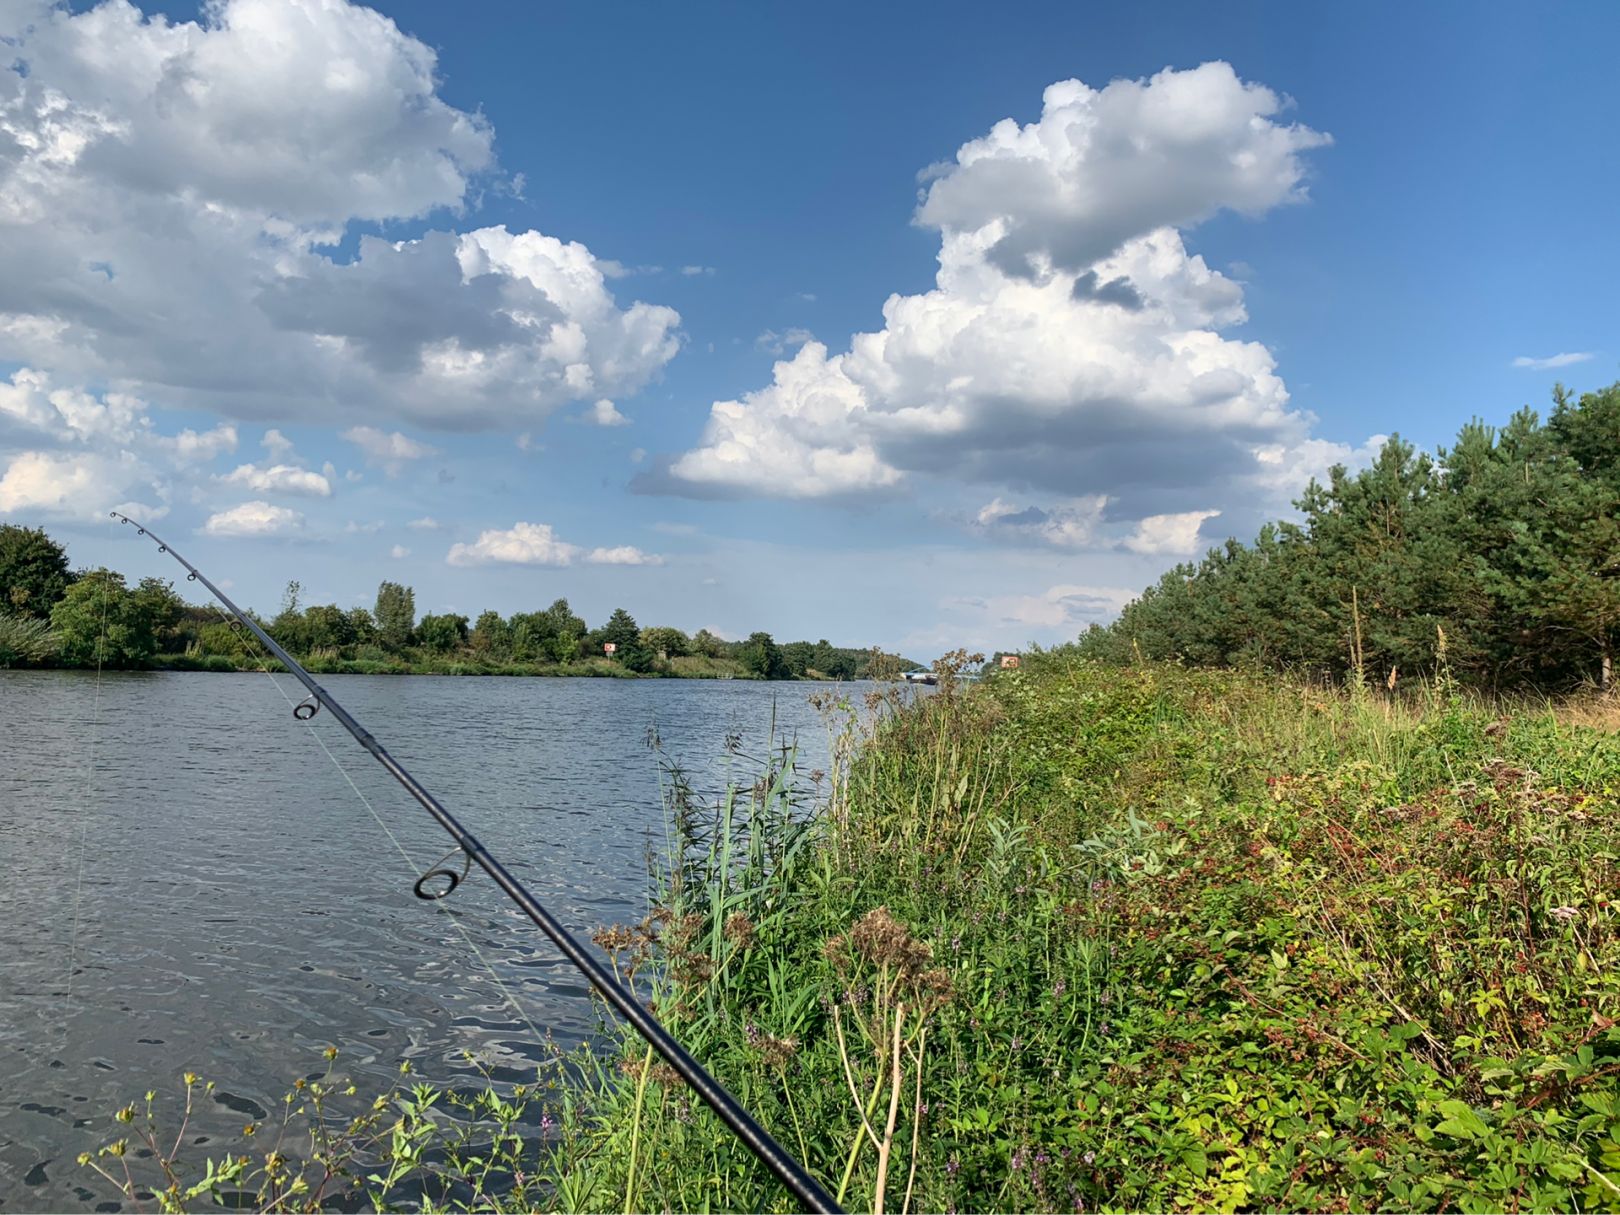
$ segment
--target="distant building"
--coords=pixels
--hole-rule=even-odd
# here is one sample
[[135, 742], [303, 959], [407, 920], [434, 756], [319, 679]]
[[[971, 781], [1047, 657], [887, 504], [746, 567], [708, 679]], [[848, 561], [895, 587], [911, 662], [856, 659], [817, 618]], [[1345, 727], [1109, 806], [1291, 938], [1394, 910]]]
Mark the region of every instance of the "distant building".
[[1016, 669], [1020, 667], [1021, 663], [1021, 657], [1016, 654], [1005, 654], [1000, 657], [1000, 667], [1003, 669]]

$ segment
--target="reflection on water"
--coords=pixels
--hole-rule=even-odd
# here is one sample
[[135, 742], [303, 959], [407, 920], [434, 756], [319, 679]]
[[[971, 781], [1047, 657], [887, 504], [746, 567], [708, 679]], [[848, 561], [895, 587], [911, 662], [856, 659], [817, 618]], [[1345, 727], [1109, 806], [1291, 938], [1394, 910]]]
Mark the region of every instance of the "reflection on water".
[[[73, 1161], [108, 1136], [110, 1111], [150, 1088], [174, 1094], [186, 1069], [217, 1081], [194, 1151], [276, 1106], [291, 1079], [320, 1070], [323, 1047], [339, 1046], [349, 1075], [385, 1088], [405, 1057], [427, 1078], [446, 1082], [469, 1072], [455, 1057], [470, 1049], [506, 1074], [543, 1056], [526, 1020], [567, 1046], [591, 1035], [596, 1023], [583, 981], [488, 881], [475, 874], [451, 899], [431, 906], [412, 897], [413, 871], [365, 806], [368, 800], [420, 871], [446, 851], [448, 838], [326, 713], [302, 727], [265, 675], [0, 673], [0, 1209], [89, 1209], [113, 1197]], [[709, 790], [724, 786], [728, 734], [759, 754], [771, 729], [797, 739], [804, 768], [826, 767], [827, 733], [806, 699], [813, 685], [731, 682], [330, 676], [326, 686], [571, 928], [582, 933], [645, 913], [646, 855], [665, 846], [656, 760], [645, 744], [650, 726]], [[344, 767], [339, 772], [310, 734], [313, 729]]]

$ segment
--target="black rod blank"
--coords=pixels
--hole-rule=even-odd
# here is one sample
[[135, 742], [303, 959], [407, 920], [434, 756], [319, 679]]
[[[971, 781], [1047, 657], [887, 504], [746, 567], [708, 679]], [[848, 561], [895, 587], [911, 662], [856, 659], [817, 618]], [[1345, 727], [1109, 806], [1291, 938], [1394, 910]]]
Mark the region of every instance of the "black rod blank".
[[146, 535], [188, 571], [188, 579], [200, 581], [335, 718], [376, 759], [447, 832], [468, 858], [486, 872], [509, 898], [548, 937], [593, 986], [677, 1072], [743, 1144], [810, 1212], [842, 1212], [829, 1192], [762, 1127], [661, 1024], [484, 846], [297, 662], [266, 631], [185, 558], [147, 528], [115, 510], [111, 515]]

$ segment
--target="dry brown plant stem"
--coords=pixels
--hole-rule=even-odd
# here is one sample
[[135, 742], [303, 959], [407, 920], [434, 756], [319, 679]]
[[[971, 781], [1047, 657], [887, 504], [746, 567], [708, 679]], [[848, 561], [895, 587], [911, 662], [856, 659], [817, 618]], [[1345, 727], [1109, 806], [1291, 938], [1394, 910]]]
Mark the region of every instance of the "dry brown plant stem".
[[901, 1059], [902, 1032], [905, 1019], [906, 1008], [903, 1001], [896, 1005], [893, 1022], [889, 1107], [883, 1140], [878, 1148], [878, 1164], [874, 1195], [874, 1215], [883, 1215], [888, 1172], [897, 1122], [900, 1099], [903, 1083]]
[[902, 1207], [902, 1215], [908, 1215], [910, 1208], [917, 1168], [920, 1130], [922, 1115], [922, 1100], [923, 1064], [927, 1026], [919, 1030], [917, 1051], [914, 1056], [917, 1065], [916, 1076], [916, 1094], [914, 1103], [911, 1154], [906, 1191]]
[[[838, 1005], [833, 1005], [835, 1034], [842, 1066], [861, 1126], [863, 1133], [876, 1147], [878, 1140], [869, 1120], [869, 1114], [874, 1109], [881, 1090], [882, 1077], [880, 1073], [872, 1092], [863, 1108], [849, 1058]], [[852, 1144], [837, 1196], [840, 1203], [852, 1177], [858, 1159], [862, 1136], [858, 1134]]]

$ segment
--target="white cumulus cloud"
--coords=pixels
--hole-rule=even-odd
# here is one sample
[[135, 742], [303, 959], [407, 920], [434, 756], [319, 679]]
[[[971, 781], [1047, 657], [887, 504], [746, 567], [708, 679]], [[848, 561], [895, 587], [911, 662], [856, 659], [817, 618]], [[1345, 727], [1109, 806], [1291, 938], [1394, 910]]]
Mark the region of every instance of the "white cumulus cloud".
[[1141, 519], [1132, 535], [1124, 541], [1124, 547], [1135, 552], [1153, 555], [1193, 555], [1200, 549], [1199, 534], [1203, 522], [1222, 513], [1217, 510], [1200, 510], [1151, 516]]
[[631, 420], [620, 412], [611, 400], [604, 398], [596, 401], [585, 413], [582, 418], [591, 424], [603, 427], [622, 427], [630, 424]]
[[328, 478], [321, 473], [288, 464], [263, 465], [243, 464], [219, 479], [222, 483], [241, 486], [262, 493], [282, 493], [307, 496], [330, 497], [332, 490]]
[[952, 164], [934, 169], [916, 220], [940, 232], [939, 266], [933, 290], [888, 298], [880, 331], [856, 334], [842, 354], [812, 340], [775, 365], [771, 384], [734, 400], [715, 402], [699, 444], [638, 478], [638, 489], [700, 496], [845, 497], [895, 491], [916, 478], [1043, 490], [1071, 501], [1106, 498], [1117, 518], [1137, 519], [1271, 494], [1276, 463], [1261, 460], [1260, 449], [1293, 450], [1311, 441], [1312, 416], [1292, 408], [1270, 350], [1221, 332], [1247, 319], [1241, 286], [1186, 250], [1180, 231], [1223, 209], [1254, 215], [1304, 197], [1305, 153], [1328, 142], [1327, 136], [1281, 118], [1284, 100], [1217, 63], [1095, 89], [1070, 80], [1047, 89], [1040, 119], [1023, 127], [1009, 120], [961, 148]]
[[238, 437], [234, 426], [223, 425], [201, 432], [186, 428], [170, 435], [160, 432], [145, 402], [127, 393], [109, 392], [100, 396], [56, 385], [41, 371], [25, 368], [0, 381], [0, 510], [79, 518], [99, 517], [114, 506], [128, 506], [136, 518], [156, 518], [165, 513], [177, 486], [194, 478], [202, 467], [237, 447]]
[[73, 383], [112, 382], [155, 401], [242, 417], [328, 418], [338, 401], [343, 420], [400, 418], [425, 426], [465, 429], [540, 419], [563, 403], [634, 394], [676, 353], [679, 317], [672, 309], [639, 302], [621, 308], [607, 288], [604, 268], [588, 248], [535, 231], [434, 229], [406, 241], [362, 235], [354, 259], [335, 260], [333, 247], [353, 225], [459, 212], [495, 173], [492, 130], [483, 118], [439, 97], [435, 53], [374, 10], [339, 0], [212, 0], [197, 21], [174, 21], [116, 0], [79, 12], [40, 0], [9, 0], [0, 9], [0, 294], [0, 359], [40, 367]]
[[659, 556], [648, 554], [637, 548], [630, 546], [605, 547], [592, 548], [585, 556], [586, 563], [594, 564], [638, 566], [663, 564], [663, 559]]
[[562, 540], [550, 525], [519, 521], [509, 529], [484, 530], [473, 544], [456, 542], [449, 550], [446, 561], [452, 565], [512, 564], [563, 567], [579, 562], [610, 565], [644, 565], [661, 564], [662, 559], [629, 546], [587, 549]]
[[1156, 228], [1190, 226], [1225, 208], [1252, 216], [1303, 197], [1304, 152], [1330, 142], [1328, 137], [1305, 126], [1277, 121], [1285, 102], [1265, 86], [1240, 80], [1228, 63], [1212, 61], [1190, 71], [1165, 70], [1147, 80], [1116, 80], [1098, 91], [1073, 78], [1046, 88], [1041, 120], [1023, 126], [1008, 118], [958, 150], [954, 164], [938, 168], [917, 215], [920, 223], [946, 231], [969, 232], [996, 225], [997, 237], [988, 250], [989, 260], [1015, 273], [1039, 273], [1046, 265], [1080, 271], [1115, 253], [1128, 241]]
[[301, 530], [304, 517], [297, 511], [260, 500], [254, 500], [211, 515], [201, 529], [205, 534], [221, 537], [268, 537], [288, 534]]

